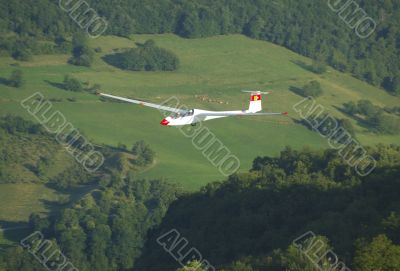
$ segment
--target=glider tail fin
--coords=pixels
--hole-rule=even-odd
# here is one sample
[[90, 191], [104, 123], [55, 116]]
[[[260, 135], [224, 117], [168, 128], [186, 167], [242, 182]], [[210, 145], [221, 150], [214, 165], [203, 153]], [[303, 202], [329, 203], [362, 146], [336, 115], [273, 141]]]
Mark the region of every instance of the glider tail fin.
[[262, 94], [269, 94], [270, 92], [253, 91], [249, 91], [243, 90], [242, 92], [250, 93], [250, 99], [248, 112], [251, 113], [256, 113], [262, 111]]
[[254, 113], [262, 111], [262, 102], [261, 93], [259, 92], [252, 92], [250, 98], [249, 108], [248, 111], [252, 113]]

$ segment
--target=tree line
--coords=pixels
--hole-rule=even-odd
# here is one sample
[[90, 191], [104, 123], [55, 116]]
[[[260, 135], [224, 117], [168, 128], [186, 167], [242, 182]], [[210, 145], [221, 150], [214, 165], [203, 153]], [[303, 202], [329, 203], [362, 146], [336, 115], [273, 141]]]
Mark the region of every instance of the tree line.
[[[32, 214], [29, 221], [30, 231], [41, 231], [49, 240], [53, 240], [69, 260], [80, 270], [110, 271], [115, 270], [176, 270], [180, 266], [155, 240], [164, 233], [176, 229], [218, 270], [233, 271], [283, 270], [312, 271], [315, 267], [291, 244], [294, 239], [311, 230], [341, 257], [352, 270], [361, 271], [375, 270], [390, 271], [400, 270], [400, 213], [398, 191], [400, 187], [400, 146], [377, 145], [366, 149], [377, 162], [377, 167], [370, 175], [362, 177], [334, 150], [315, 151], [307, 148], [298, 151], [287, 146], [277, 157], [263, 156], [255, 158], [250, 172], [231, 175], [226, 181], [210, 183], [197, 192], [184, 193], [174, 185], [160, 180], [144, 180], [137, 178], [134, 170], [122, 175], [118, 167], [108, 163], [96, 180], [97, 188], [72, 205], [65, 206], [49, 217], [43, 217], [39, 214]], [[21, 247], [12, 247], [2, 251], [0, 258], [0, 270], [38, 271], [42, 269], [37, 260]], [[19, 118], [7, 117], [0, 124], [8, 133], [17, 135], [22, 132], [38, 135], [45, 133], [40, 127]], [[77, 183], [88, 179], [77, 171], [69, 169], [57, 177], [60, 185]], [[153, 156], [148, 145], [141, 141], [133, 145], [132, 152], [145, 160]], [[118, 150], [110, 148], [103, 151], [108, 160]], [[126, 150], [121, 144], [117, 149]]]
[[[104, 16], [109, 23], [106, 34], [125, 36], [137, 33], [174, 33], [187, 38], [196, 38], [222, 34], [241, 33], [253, 38], [269, 41], [283, 46], [303, 55], [311, 57], [316, 61], [315, 72], [324, 72], [323, 63], [327, 63], [337, 69], [349, 73], [373, 85], [382, 87], [394, 94], [400, 94], [400, 44], [399, 40], [400, 2], [393, 0], [378, 1], [368, 0], [359, 3], [366, 13], [374, 18], [378, 25], [376, 31], [367, 39], [361, 39], [350, 29], [341, 20], [328, 6], [326, 2], [285, 0], [277, 2], [270, 0], [257, 0], [247, 1], [233, 0], [228, 2], [221, 0], [214, 1], [208, 0], [185, 1], [169, 0], [120, 1], [116, 4], [109, 1], [88, 1], [91, 7], [95, 9], [100, 16]], [[79, 30], [74, 21], [54, 3], [49, 0], [36, 1], [32, 0], [2, 1], [0, 5], [0, 54], [11, 54], [20, 59], [29, 58], [30, 53], [49, 51], [69, 51], [71, 44], [67, 42], [66, 37]], [[46, 39], [50, 42], [44, 45], [36, 40]], [[16, 34], [10, 38], [9, 32]]]
[[379, 145], [367, 150], [377, 161], [377, 167], [374, 172], [365, 177], [360, 177], [340, 156], [335, 150], [313, 151], [309, 149], [297, 150], [288, 147], [283, 150], [278, 157], [257, 157], [250, 172], [230, 176], [227, 181], [208, 184], [199, 192], [179, 198], [170, 208], [163, 221], [150, 235], [135, 270], [176, 270], [180, 265], [156, 242], [157, 238], [174, 228], [191, 243], [188, 247], [194, 247], [200, 251], [203, 257], [219, 270], [232, 271], [259, 271], [263, 270], [280, 271], [286, 270], [297, 271], [320, 270], [292, 244], [294, 240], [308, 231], [313, 231], [326, 246], [325, 251], [332, 249], [351, 270], [360, 271], [378, 270], [385, 271], [393, 271], [400, 270], [400, 201], [397, 194], [400, 187], [400, 147]]

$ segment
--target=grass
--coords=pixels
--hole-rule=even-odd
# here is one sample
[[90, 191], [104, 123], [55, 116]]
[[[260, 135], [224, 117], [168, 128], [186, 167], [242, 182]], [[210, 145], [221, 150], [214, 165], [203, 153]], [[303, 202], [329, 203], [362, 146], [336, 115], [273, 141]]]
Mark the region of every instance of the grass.
[[77, 186], [66, 191], [60, 192], [44, 184], [22, 183], [12, 183], [8, 184], [0, 184], [0, 248], [6, 246], [14, 244], [29, 234], [29, 229], [27, 229], [27, 223], [31, 214], [36, 213], [45, 216], [66, 206], [70, 206], [81, 198], [86, 194], [97, 187], [93, 185], [85, 185]]
[[[343, 103], [351, 100], [370, 99], [373, 103], [383, 106], [394, 106], [400, 104], [400, 99], [354, 78], [331, 69], [323, 75], [315, 75], [295, 63], [302, 62], [309, 64], [310, 60], [271, 43], [249, 39], [240, 35], [220, 36], [201, 39], [183, 39], [173, 35], [135, 35], [129, 39], [109, 36], [91, 40], [91, 47], [102, 47], [102, 53], [96, 55], [95, 63], [92, 68], [78, 67], [66, 64], [67, 56], [36, 56], [32, 62], [18, 64], [25, 74], [26, 84], [22, 89], [14, 89], [0, 84], [0, 114], [11, 113], [28, 116], [19, 104], [22, 99], [37, 91], [41, 92], [48, 98], [64, 98], [63, 102], [54, 103], [54, 107], [62, 112], [70, 123], [84, 132], [94, 143], [114, 145], [121, 143], [131, 147], [135, 141], [143, 139], [148, 142], [157, 153], [157, 164], [139, 175], [140, 177], [157, 178], [162, 177], [179, 184], [186, 189], [194, 190], [209, 182], [226, 179], [191, 143], [191, 138], [184, 137], [178, 129], [159, 125], [162, 115], [155, 110], [127, 104], [102, 102], [96, 96], [85, 93], [72, 93], [55, 87], [54, 83], [61, 83], [65, 74], [70, 74], [91, 85], [96, 83], [101, 85], [104, 92], [122, 96], [140, 98], [156, 102], [162, 102], [172, 96], [178, 97], [182, 104], [192, 107], [214, 110], [241, 109], [248, 107], [248, 95], [239, 91], [243, 89], [273, 90], [273, 94], [264, 97], [264, 107], [269, 111], [289, 111], [290, 117], [235, 118], [212, 121], [204, 123], [241, 161], [241, 171], [247, 171], [251, 166], [252, 160], [259, 155], [277, 155], [286, 144], [298, 149], [307, 146], [317, 149], [327, 147], [327, 142], [316, 134], [297, 124], [293, 120], [299, 118], [291, 107], [303, 98], [288, 90], [291, 86], [300, 87], [310, 80], [319, 80], [324, 90], [324, 95], [317, 99], [331, 115], [345, 117], [338, 109]], [[181, 59], [181, 68], [175, 72], [140, 72], [122, 71], [105, 63], [101, 57], [112, 52], [112, 49], [134, 47], [136, 42], [142, 42], [151, 38], [160, 46], [174, 51]], [[356, 125], [357, 137], [362, 143], [370, 145], [378, 143], [398, 143], [400, 136], [382, 136], [369, 133], [352, 121]], [[15, 67], [11, 66], [16, 61], [3, 57], [0, 62], [0, 77], [6, 78]], [[214, 100], [224, 101], [223, 104], [199, 100], [196, 95], [207, 96]], [[66, 98], [77, 98], [77, 102], [68, 102]]]
[[29, 234], [29, 229], [27, 229], [27, 223], [30, 215], [34, 212], [42, 215], [46, 215], [53, 210], [57, 206], [56, 203], [62, 195], [54, 190], [49, 188], [42, 184], [33, 184], [26, 183], [22, 184], [0, 184], [0, 249], [13, 245]]
[[41, 184], [32, 184], [27, 183], [23, 184], [0, 184], [0, 221], [15, 222], [27, 222], [30, 214], [34, 212], [45, 214], [49, 212], [49, 209], [46, 202], [54, 202], [58, 201], [61, 195], [54, 190], [47, 187]]
[[[8, 157], [3, 163], [1, 183], [14, 182], [31, 182], [42, 183], [56, 176], [67, 168], [74, 164], [73, 158], [54, 140], [42, 135], [35, 135], [29, 134], [17, 133], [13, 135], [2, 134], [0, 137], [1, 151]], [[48, 163], [41, 166], [40, 178], [33, 169], [37, 168], [38, 162], [45, 159]]]

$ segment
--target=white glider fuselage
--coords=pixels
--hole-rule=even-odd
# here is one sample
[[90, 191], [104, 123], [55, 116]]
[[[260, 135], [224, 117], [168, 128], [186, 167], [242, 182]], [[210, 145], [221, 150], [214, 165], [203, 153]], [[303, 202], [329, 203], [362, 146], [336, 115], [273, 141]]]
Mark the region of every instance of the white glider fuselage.
[[[160, 122], [160, 124], [167, 126], [175, 126], [192, 125], [197, 123], [214, 119], [230, 117], [228, 116], [233, 115], [240, 116], [242, 113], [243, 115], [248, 112], [247, 110], [237, 111], [210, 111], [198, 109], [193, 109], [188, 115], [180, 116], [179, 115], [171, 116], [167, 117]], [[212, 115], [210, 114], [227, 114], [225, 115]]]

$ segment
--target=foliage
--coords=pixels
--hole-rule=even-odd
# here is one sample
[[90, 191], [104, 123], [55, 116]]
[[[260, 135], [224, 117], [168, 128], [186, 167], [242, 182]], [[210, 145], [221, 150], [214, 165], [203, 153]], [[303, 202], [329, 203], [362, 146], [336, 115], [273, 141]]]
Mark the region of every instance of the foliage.
[[8, 133], [13, 134], [19, 133], [40, 134], [44, 134], [46, 133], [44, 129], [40, 124], [36, 124], [30, 121], [28, 121], [20, 117], [11, 115], [5, 115], [7, 116], [0, 117], [0, 128], [3, 129]]
[[354, 138], [356, 137], [355, 130], [354, 126], [349, 119], [342, 119], [334, 118], [329, 115], [325, 114], [313, 115], [315, 114], [309, 116], [305, 119], [301, 120], [300, 124], [301, 123], [309, 129], [320, 133], [326, 136], [329, 136], [331, 140], [336, 142], [343, 143], [348, 140], [347, 136], [342, 138], [343, 133], [336, 133], [339, 129], [343, 129], [343, 130]]
[[343, 111], [346, 113], [350, 115], [353, 115], [358, 113], [358, 107], [356, 103], [352, 101], [348, 102], [343, 104]]
[[319, 82], [314, 80], [312, 81], [303, 86], [301, 93], [302, 96], [307, 97], [312, 97], [316, 98], [322, 95], [323, 91]]
[[28, 61], [32, 59], [32, 55], [30, 51], [26, 49], [16, 48], [14, 52], [12, 53], [12, 57], [17, 60], [24, 61]]
[[316, 57], [318, 58], [314, 58], [311, 67], [311, 71], [312, 71], [317, 74], [324, 74], [327, 70], [326, 64], [323, 59], [320, 58], [322, 57]]
[[17, 246], [6, 251], [0, 256], [0, 270], [9, 271], [15, 270], [28, 271], [39, 271], [43, 270], [43, 266], [27, 251], [21, 246]]
[[155, 181], [134, 180], [131, 175], [124, 179], [117, 175], [113, 175], [110, 184], [101, 191], [89, 194], [72, 207], [64, 210], [56, 217], [38, 219], [36, 215], [31, 217], [31, 224], [35, 230], [40, 230], [46, 234], [47, 238], [56, 238], [57, 242], [64, 253], [74, 264], [80, 270], [131, 270], [136, 259], [139, 255], [145, 239], [146, 233], [149, 229], [160, 222], [170, 204], [176, 197], [176, 190], [174, 186], [160, 181]]
[[66, 169], [50, 180], [50, 182], [54, 183], [57, 188], [64, 189], [70, 188], [74, 186], [74, 185], [81, 184], [89, 183], [93, 178], [81, 167], [74, 166]]
[[353, 102], [350, 102], [343, 104], [343, 108], [344, 112], [350, 115], [355, 116], [361, 116], [364, 122], [375, 131], [379, 133], [388, 134], [396, 134], [400, 133], [400, 119], [396, 116], [386, 114], [385, 111], [391, 114], [397, 114], [397, 107], [381, 109], [381, 107], [373, 105], [371, 101], [367, 100], [359, 100], [357, 104]]
[[400, 95], [400, 71], [399, 74], [393, 78], [392, 84], [390, 89], [394, 94], [399, 95]]
[[385, 115], [381, 112], [376, 115], [370, 118], [369, 117], [369, 121], [373, 126], [377, 132], [385, 134], [399, 134], [400, 132], [400, 119], [397, 117], [389, 115]]
[[[13, 115], [8, 115], [0, 118], [0, 166], [1, 170], [0, 179], [0, 183], [14, 183], [29, 182], [33, 183], [37, 182], [54, 184], [52, 186], [63, 190], [81, 184], [87, 184], [93, 182], [96, 178], [85, 170], [79, 163], [75, 162], [74, 158], [55, 140], [54, 135], [47, 133], [43, 126]], [[75, 137], [74, 142], [69, 147], [69, 151], [87, 150], [88, 146], [82, 136], [78, 138]], [[111, 155], [107, 152], [113, 149], [104, 147], [104, 155]], [[67, 138], [72, 141], [72, 138], [77, 135], [74, 133]]]
[[[294, 239], [311, 230], [317, 234], [323, 234], [325, 241], [348, 266], [352, 266], [352, 256], [355, 246], [360, 238], [371, 238], [382, 233], [397, 236], [400, 229], [391, 217], [391, 213], [398, 208], [400, 202], [397, 192], [400, 187], [398, 175], [400, 171], [400, 148], [395, 146], [379, 146], [367, 150], [377, 161], [377, 166], [373, 173], [365, 177], [359, 176], [350, 165], [346, 163], [336, 150], [327, 150], [323, 152], [315, 152], [305, 149], [299, 152], [287, 147], [278, 157], [259, 157], [254, 160], [252, 172], [232, 176], [224, 183], [211, 183], [195, 194], [181, 198], [171, 206], [163, 224], [151, 234], [137, 266], [138, 270], [176, 270], [176, 262], [154, 241], [158, 236], [174, 227], [190, 241], [190, 245], [201, 251], [203, 257], [217, 267], [225, 266], [239, 260], [243, 263], [234, 265], [226, 270], [276, 270], [318, 270], [294, 247], [286, 248]], [[255, 259], [241, 261], [244, 255], [253, 256]], [[395, 260], [398, 255], [394, 253], [388, 258]]]
[[366, 243], [361, 241], [358, 244], [354, 261], [355, 271], [372, 271], [376, 270], [385, 271], [396, 271], [400, 270], [400, 246], [392, 243], [392, 242], [386, 235], [382, 234], [375, 237], [370, 243]]
[[[192, 2], [165, 0], [155, 2], [151, 0], [135, 1], [123, 1], [117, 4], [105, 1], [89, 1], [90, 7], [106, 18], [109, 26], [106, 33], [128, 37], [135, 33], [175, 33], [188, 38], [193, 38], [232, 33], [244, 33], [251, 37], [273, 42], [306, 56], [316, 58], [341, 71], [352, 73], [359, 78], [377, 86], [382, 86], [393, 93], [399, 93], [400, 53], [398, 39], [400, 5], [394, 0], [390, 0], [378, 2], [370, 0], [359, 3], [366, 13], [379, 22], [376, 29], [368, 39], [361, 39], [351, 30], [344, 25], [338, 23], [339, 18], [327, 7], [325, 2], [287, 0], [277, 4], [273, 1], [266, 0], [247, 2], [236, 0], [227, 3], [223, 1], [196, 0]], [[35, 51], [50, 51], [63, 50], [55, 46], [41, 46], [30, 37], [45, 37], [49, 39], [76, 33], [79, 28], [74, 21], [69, 18], [68, 14], [48, 0], [38, 1], [28, 0], [2, 4], [1, 14], [0, 50], [11, 52], [18, 48], [19, 52], [16, 57], [30, 50]], [[90, 61], [87, 57], [71, 58], [72, 63], [88, 65]], [[13, 32], [18, 38], [10, 39], [6, 32]], [[15, 14], [21, 14], [21, 20], [15, 20]], [[291, 14], [290, 19], [285, 18], [285, 14]], [[317, 65], [317, 72], [322, 71]]]
[[153, 163], [155, 155], [155, 153], [145, 141], [142, 140], [135, 143], [132, 148], [132, 153], [137, 156], [134, 161], [135, 164], [140, 165], [147, 165]]
[[190, 262], [183, 267], [176, 270], [177, 271], [205, 271], [204, 267], [203, 269], [200, 262], [196, 261], [192, 261]]
[[68, 75], [65, 75], [64, 78], [63, 85], [64, 89], [71, 91], [78, 92], [82, 91], [83, 89], [81, 82], [79, 80]]
[[[369, 176], [361, 177], [343, 160], [335, 150], [316, 152], [307, 149], [296, 151], [288, 147], [277, 157], [259, 157], [255, 159], [251, 172], [230, 176], [226, 182], [209, 184], [200, 191], [192, 194], [178, 194], [175, 186], [161, 181], [136, 180], [131, 173], [125, 178], [113, 173], [102, 187], [88, 194], [72, 206], [65, 209], [55, 216], [41, 218], [37, 215], [31, 215], [30, 222], [31, 230], [41, 230], [47, 238], [56, 240], [65, 255], [80, 270], [162, 270], [180, 270], [177, 263], [155, 240], [163, 233], [173, 228], [188, 239], [191, 246], [199, 250], [204, 258], [220, 270], [233, 271], [283, 270], [304, 271], [315, 271], [315, 265], [293, 245], [287, 245], [297, 237], [310, 230], [324, 235], [316, 237], [338, 254], [348, 266], [354, 266], [356, 270], [399, 270], [399, 246], [393, 241], [398, 239], [400, 220], [396, 211], [400, 203], [397, 192], [400, 187], [398, 176], [400, 169], [400, 147], [379, 145], [367, 150], [377, 161], [377, 168]], [[1, 259], [6, 271], [13, 270], [27, 271], [36, 269], [28, 263], [37, 259], [24, 258], [22, 248], [20, 252], [10, 249], [6, 250], [8, 256]], [[191, 262], [187, 268], [195, 267], [196, 262]], [[397, 239], [390, 240], [388, 236], [392, 236]]]
[[24, 83], [23, 76], [23, 72], [20, 70], [14, 70], [7, 81], [9, 81], [6, 83], [10, 86], [18, 88], [22, 87]]
[[90, 67], [93, 61], [93, 54], [94, 56], [93, 50], [89, 47], [87, 38], [85, 34], [78, 32], [73, 36], [72, 45], [73, 47], [72, 52], [72, 56], [69, 60], [69, 63], [74, 65]]
[[172, 52], [168, 50], [161, 48], [157, 47], [153, 40], [148, 40], [143, 44], [139, 44], [137, 48], [131, 49], [129, 51], [122, 53], [118, 53], [114, 55], [105, 56], [105, 60], [111, 64], [123, 69], [137, 71], [173, 71], [179, 69], [179, 60], [177, 56]]

